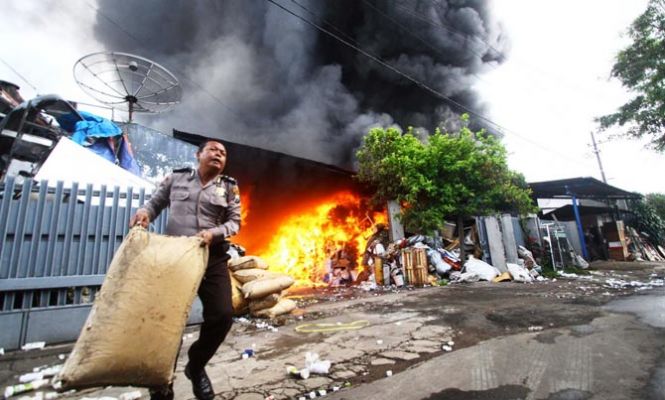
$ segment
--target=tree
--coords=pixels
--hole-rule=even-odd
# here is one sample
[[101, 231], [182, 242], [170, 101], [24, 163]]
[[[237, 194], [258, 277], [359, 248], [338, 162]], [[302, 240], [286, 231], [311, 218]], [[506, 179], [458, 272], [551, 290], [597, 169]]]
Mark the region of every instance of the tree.
[[365, 136], [363, 144], [357, 153], [359, 164], [358, 179], [375, 187], [374, 201], [382, 202], [395, 198], [402, 206], [402, 221], [408, 229], [414, 232], [428, 233], [441, 227], [446, 218], [457, 216], [460, 238], [463, 238], [463, 222], [465, 218], [477, 215], [486, 215], [499, 211], [514, 210], [522, 214], [535, 210], [523, 177], [508, 168], [505, 149], [498, 139], [481, 131], [474, 134], [467, 126], [468, 117], [463, 116], [460, 131], [455, 133], [442, 133], [438, 130], [424, 141], [417, 140], [411, 128], [404, 134], [393, 128], [386, 129], [374, 128]]
[[645, 197], [646, 204], [653, 208], [655, 212], [661, 219], [661, 220], [665, 221], [665, 194], [659, 193], [648, 193]]
[[652, 145], [659, 151], [665, 150], [665, 0], [650, 0], [646, 11], [635, 20], [629, 28], [628, 35], [632, 40], [632, 44], [618, 53], [616, 60], [611, 72], [611, 76], [619, 79], [625, 87], [634, 93], [634, 97], [615, 112], [598, 118], [601, 130], [617, 125], [626, 128], [626, 135], [637, 138], [645, 136], [651, 137]]
[[658, 214], [655, 208], [650, 204], [648, 200], [641, 199], [631, 202], [630, 207], [631, 211], [635, 214], [637, 228], [639, 231], [647, 233], [651, 239], [652, 243], [660, 245], [665, 244], [665, 222]]

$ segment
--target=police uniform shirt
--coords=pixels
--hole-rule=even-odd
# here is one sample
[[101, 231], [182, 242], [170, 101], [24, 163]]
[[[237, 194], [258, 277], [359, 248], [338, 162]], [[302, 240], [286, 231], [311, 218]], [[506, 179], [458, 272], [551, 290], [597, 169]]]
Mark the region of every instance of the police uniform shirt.
[[166, 231], [166, 235], [181, 236], [193, 236], [203, 230], [209, 230], [213, 235], [213, 243], [221, 241], [238, 233], [240, 226], [240, 213], [241, 207], [239, 189], [235, 179], [221, 174], [203, 186], [196, 170], [188, 168], [176, 170], [165, 178], [154, 193], [148, 203], [142, 207], [148, 212], [151, 221], [155, 219], [164, 208], [170, 207], [170, 211]]

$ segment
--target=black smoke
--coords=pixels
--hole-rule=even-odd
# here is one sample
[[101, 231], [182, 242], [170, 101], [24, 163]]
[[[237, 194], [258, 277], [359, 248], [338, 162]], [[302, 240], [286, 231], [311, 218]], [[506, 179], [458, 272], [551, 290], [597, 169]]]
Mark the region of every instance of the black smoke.
[[[184, 88], [183, 103], [171, 112], [154, 117], [143, 117], [143, 122], [167, 132], [174, 128], [283, 152], [344, 167], [352, 166], [354, 152], [369, 127], [392, 125], [421, 127], [430, 131], [451, 121], [462, 109], [433, 95], [419, 86], [264, 0], [193, 1], [189, 0], [99, 0], [95, 36], [110, 50], [134, 53], [152, 59], [170, 69], [180, 80]], [[491, 17], [487, 0], [274, 0], [279, 4], [316, 23], [466, 107], [484, 113], [484, 107], [472, 87], [479, 74], [502, 61], [505, 42], [500, 30]]]

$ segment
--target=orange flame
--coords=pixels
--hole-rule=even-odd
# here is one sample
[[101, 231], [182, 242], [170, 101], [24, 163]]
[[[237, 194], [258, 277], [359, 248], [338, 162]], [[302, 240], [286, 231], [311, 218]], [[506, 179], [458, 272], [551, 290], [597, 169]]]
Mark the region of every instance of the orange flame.
[[323, 277], [328, 272], [328, 263], [331, 255], [345, 244], [357, 250], [357, 271], [363, 269], [360, 265], [367, 239], [373, 232], [373, 223], [385, 223], [386, 219], [384, 214], [376, 213], [370, 217], [360, 209], [360, 197], [349, 192], [339, 192], [317, 205], [295, 211], [282, 223], [265, 250], [257, 253], [267, 262], [271, 270], [288, 274], [296, 280], [296, 286], [324, 286]]
[[244, 226], [246, 224], [247, 218], [249, 214], [250, 204], [250, 191], [252, 190], [244, 190], [246, 191], [242, 191], [240, 195], [241, 199], [241, 226]]

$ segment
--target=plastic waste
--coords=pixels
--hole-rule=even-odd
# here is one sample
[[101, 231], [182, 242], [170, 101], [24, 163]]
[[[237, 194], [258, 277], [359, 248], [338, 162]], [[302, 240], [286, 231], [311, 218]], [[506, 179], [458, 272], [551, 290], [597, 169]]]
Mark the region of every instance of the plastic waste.
[[404, 278], [404, 274], [402, 269], [396, 262], [392, 262], [390, 265], [390, 273], [392, 280], [396, 287], [403, 287], [405, 283]]
[[45, 379], [40, 379], [28, 383], [24, 383], [16, 385], [6, 387], [4, 393], [4, 397], [8, 398], [14, 395], [31, 391], [35, 390], [49, 383], [49, 380]]
[[450, 265], [453, 269], [458, 270], [462, 269], [461, 268], [461, 262], [458, 256], [452, 252], [444, 249], [437, 249], [437, 250], [442, 256], [443, 261]]
[[140, 399], [142, 395], [140, 391], [136, 390], [136, 391], [127, 392], [123, 393], [119, 396], [119, 400], [135, 400]]
[[42, 349], [44, 348], [46, 343], [42, 341], [40, 342], [35, 342], [27, 343], [21, 347], [22, 350], [27, 351], [35, 349]]
[[512, 276], [507, 272], [503, 272], [498, 276], [495, 278], [494, 278], [492, 282], [497, 283], [499, 282], [510, 281], [512, 280]]
[[455, 282], [477, 282], [481, 280], [481, 277], [478, 273], [474, 272], [466, 272], [458, 275], [456, 275], [456, 279]]
[[589, 268], [589, 264], [582, 256], [575, 254], [574, 264], [580, 268], [585, 269]]
[[241, 356], [243, 359], [247, 359], [253, 356], [254, 356], [254, 350], [250, 348], [251, 349], [245, 349], [242, 354]]
[[509, 272], [515, 282], [520, 282], [529, 283], [533, 281], [533, 280], [527, 269], [517, 264], [507, 263], [506, 265]]
[[19, 376], [19, 382], [21, 383], [25, 383], [30, 382], [44, 378], [44, 375], [40, 372], [33, 372], [29, 373], [23, 374]]
[[301, 379], [305, 380], [309, 378], [310, 374], [310, 372], [307, 368], [299, 369], [297, 367], [293, 366], [287, 366], [286, 368], [286, 372], [291, 376]]
[[442, 256], [440, 252], [432, 249], [428, 249], [427, 254], [430, 264], [434, 266], [436, 271], [440, 275], [444, 275], [448, 273], [452, 267], [449, 263], [444, 262]]
[[501, 273], [494, 267], [487, 263], [483, 261], [470, 256], [468, 260], [465, 265], [465, 273], [474, 273], [478, 275], [481, 280], [491, 281]]
[[422, 235], [415, 235], [406, 239], [407, 241], [407, 246], [412, 246], [416, 244], [416, 243], [423, 242], [425, 239], [426, 238]]
[[309, 370], [311, 373], [320, 374], [328, 374], [331, 366], [331, 361], [327, 360], [320, 360], [318, 353], [307, 352], [305, 355], [305, 368]]

